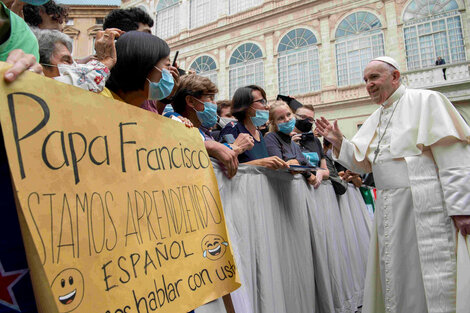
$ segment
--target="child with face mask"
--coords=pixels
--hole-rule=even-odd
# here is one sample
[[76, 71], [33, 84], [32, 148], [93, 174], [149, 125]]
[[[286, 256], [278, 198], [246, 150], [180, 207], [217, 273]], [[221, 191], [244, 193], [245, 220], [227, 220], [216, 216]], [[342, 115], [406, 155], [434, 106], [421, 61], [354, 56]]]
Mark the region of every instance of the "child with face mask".
[[[275, 101], [271, 106], [269, 111], [270, 131], [265, 137], [266, 145], [269, 156], [277, 156], [286, 162], [289, 166], [294, 165], [310, 166], [311, 165], [301, 151], [299, 146], [291, 139], [296, 123], [295, 117], [290, 107], [284, 101]], [[303, 172], [302, 174], [306, 178], [307, 182], [317, 188], [321, 182], [317, 180], [316, 176], [310, 172]]]

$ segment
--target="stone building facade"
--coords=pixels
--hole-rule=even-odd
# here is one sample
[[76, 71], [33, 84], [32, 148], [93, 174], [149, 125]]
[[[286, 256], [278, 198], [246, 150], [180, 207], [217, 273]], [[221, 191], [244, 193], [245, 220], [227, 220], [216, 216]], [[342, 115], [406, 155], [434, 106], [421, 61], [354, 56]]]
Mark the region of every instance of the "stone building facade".
[[[219, 87], [219, 99], [229, 99], [236, 88], [249, 84], [260, 84], [266, 91], [270, 100], [281, 94], [294, 96], [302, 103], [315, 105], [316, 115], [339, 120], [340, 126], [348, 137], [352, 136], [370, 113], [377, 108], [368, 98], [362, 78], [362, 72], [369, 60], [376, 56], [387, 55], [396, 59], [400, 65], [404, 83], [411, 88], [429, 88], [445, 93], [466, 117], [470, 116], [470, 11], [470, 0], [273, 0], [123, 0], [122, 7], [138, 6], [147, 11], [156, 21], [154, 33], [167, 41], [173, 53], [179, 49], [178, 61], [181, 68], [193, 70], [212, 79]], [[446, 65], [435, 66], [437, 56], [444, 58]], [[446, 80], [442, 73], [446, 68]]]

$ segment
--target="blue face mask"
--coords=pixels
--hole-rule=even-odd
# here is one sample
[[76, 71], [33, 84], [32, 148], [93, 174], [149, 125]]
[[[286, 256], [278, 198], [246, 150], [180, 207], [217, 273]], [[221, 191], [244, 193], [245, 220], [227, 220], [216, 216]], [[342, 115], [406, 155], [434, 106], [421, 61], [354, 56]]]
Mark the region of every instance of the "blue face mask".
[[160, 70], [158, 67], [154, 67], [162, 73], [162, 77], [158, 83], [150, 81], [148, 78], [149, 84], [149, 95], [148, 100], [161, 100], [167, 98], [171, 93], [173, 89], [174, 85], [174, 81], [172, 76], [167, 69]]
[[279, 131], [287, 135], [289, 135], [294, 129], [296, 121], [295, 118], [290, 118], [292, 119], [287, 122], [278, 124], [278, 127]]
[[268, 121], [269, 117], [269, 111], [265, 110], [256, 110], [256, 116], [250, 118], [255, 127], [258, 127], [263, 125]]
[[204, 104], [204, 110], [202, 111], [198, 111], [194, 109], [196, 113], [199, 120], [204, 127], [208, 128], [212, 127], [216, 124], [217, 120], [217, 105], [211, 102], [203, 102], [198, 99], [194, 98], [195, 99], [199, 102]]

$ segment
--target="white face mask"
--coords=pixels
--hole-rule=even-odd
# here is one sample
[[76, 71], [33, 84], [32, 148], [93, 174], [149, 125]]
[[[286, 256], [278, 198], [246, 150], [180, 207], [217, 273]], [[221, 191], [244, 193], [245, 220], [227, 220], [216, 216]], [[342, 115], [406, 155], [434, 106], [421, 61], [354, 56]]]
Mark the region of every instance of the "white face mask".
[[218, 124], [223, 128], [228, 124], [231, 122], [237, 122], [237, 119], [233, 118], [224, 117], [220, 117]]
[[64, 73], [66, 73], [68, 69], [75, 68], [80, 67], [78, 66], [85, 67], [88, 65], [84, 64], [77, 64], [74, 60], [73, 64], [61, 64], [55, 65], [51, 64], [41, 63], [40, 64], [45, 67], [55, 67], [58, 69], [59, 73], [59, 75], [64, 75]]
[[58, 64], [57, 67], [61, 76], [65, 74], [69, 69], [81, 67], [86, 68], [87, 65], [85, 64], [80, 64], [80, 65], [75, 62], [74, 63], [70, 65], [68, 64]]

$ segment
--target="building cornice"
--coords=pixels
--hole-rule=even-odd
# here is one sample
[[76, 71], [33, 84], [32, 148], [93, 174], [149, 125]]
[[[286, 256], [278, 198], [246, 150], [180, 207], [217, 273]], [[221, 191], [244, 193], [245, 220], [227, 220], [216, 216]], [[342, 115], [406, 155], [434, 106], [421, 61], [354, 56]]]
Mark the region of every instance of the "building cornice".
[[[213, 22], [197, 28], [188, 30], [183, 30], [176, 35], [165, 39], [170, 46], [174, 49], [179, 49], [186, 46], [196, 44], [208, 36], [214, 37], [229, 33], [235, 28], [244, 28], [250, 25], [258, 24], [268, 19], [279, 17], [283, 15], [294, 13], [300, 9], [305, 10], [313, 9], [312, 15], [307, 15], [303, 18], [303, 22], [319, 19], [328, 18], [337, 12], [339, 8], [348, 11], [359, 6], [363, 6], [375, 3], [377, 3], [377, 0], [350, 1], [350, 3], [339, 5], [327, 0], [298, 0], [294, 2], [290, 2], [287, 0], [282, 1], [268, 1], [261, 5], [250, 10], [237, 13], [233, 15], [226, 15]], [[264, 28], [260, 28], [256, 33], [248, 33], [233, 40], [233, 42], [237, 42], [272, 31], [278, 30], [280, 25], [279, 24]], [[318, 7], [321, 4], [326, 5], [325, 9], [320, 11]], [[281, 24], [286, 26], [291, 25], [292, 21]]]

